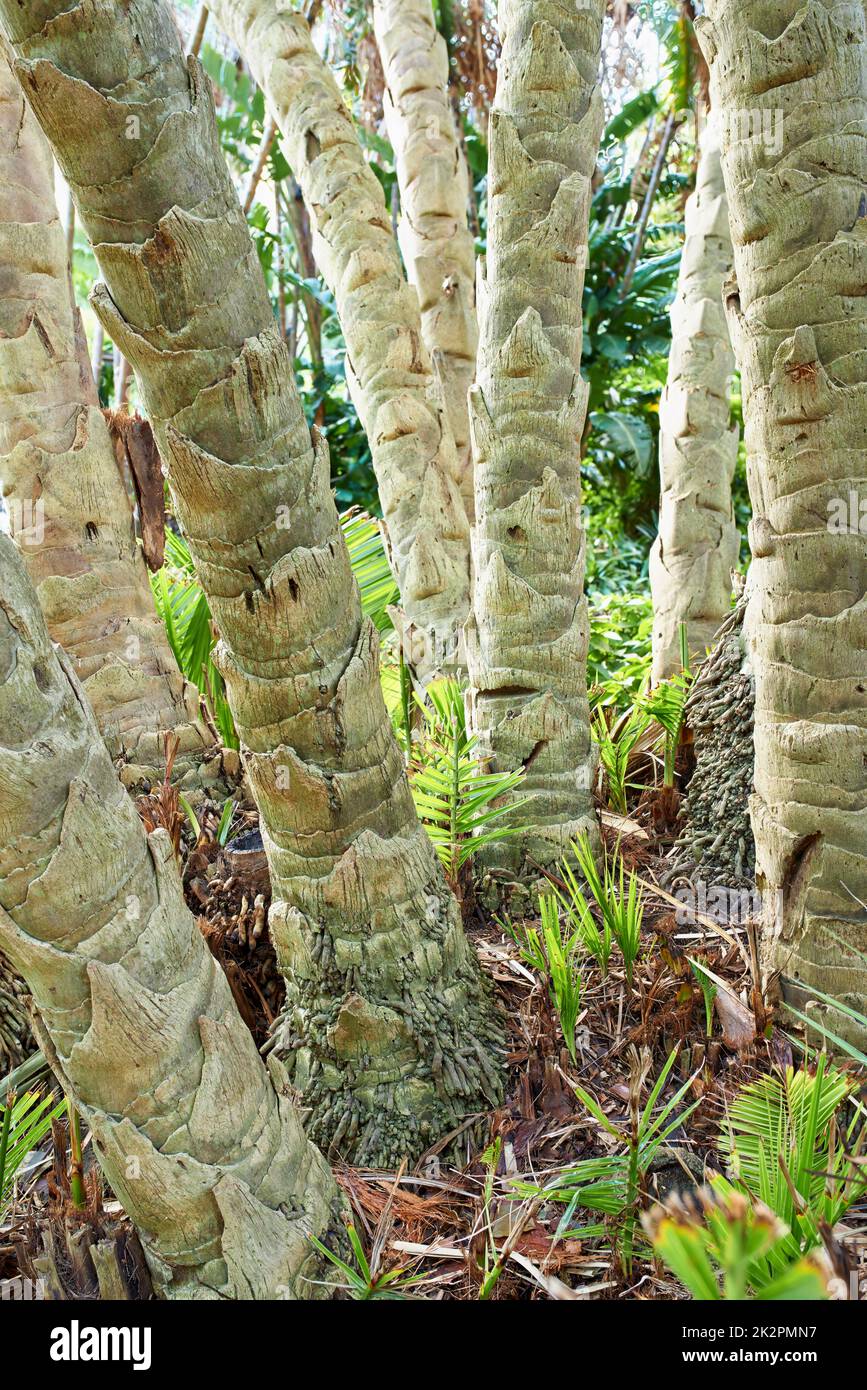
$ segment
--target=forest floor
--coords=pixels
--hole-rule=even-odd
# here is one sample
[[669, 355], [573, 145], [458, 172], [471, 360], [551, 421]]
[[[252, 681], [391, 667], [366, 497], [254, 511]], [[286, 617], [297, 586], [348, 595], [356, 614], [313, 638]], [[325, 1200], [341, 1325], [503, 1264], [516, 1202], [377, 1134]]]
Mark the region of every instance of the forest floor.
[[[660, 885], [676, 826], [676, 806], [649, 787], [626, 819], [606, 813], [602, 819], [608, 850], [618, 845], [627, 871], [636, 869], [644, 891], [642, 946], [630, 987], [619, 954], [613, 951], [605, 978], [594, 960], [582, 965], [581, 1005], [575, 1032], [575, 1060], [567, 1050], [546, 981], [527, 965], [514, 938], [477, 897], [465, 908], [466, 929], [499, 1001], [507, 1026], [507, 1079], [503, 1106], [490, 1115], [470, 1117], [462, 1131], [446, 1137], [413, 1167], [390, 1173], [355, 1168], [330, 1155], [376, 1278], [395, 1268], [414, 1281], [405, 1295], [430, 1299], [681, 1299], [688, 1294], [654, 1257], [639, 1222], [631, 1230], [621, 1217], [567, 1209], [568, 1197], [550, 1191], [575, 1162], [625, 1152], [625, 1145], [603, 1126], [576, 1094], [576, 1085], [591, 1093], [609, 1124], [626, 1138], [672, 1052], [678, 1052], [659, 1098], [660, 1105], [685, 1087], [673, 1116], [684, 1114], [638, 1183], [637, 1215], [675, 1193], [688, 1194], [726, 1163], [717, 1146], [730, 1100], [741, 1085], [803, 1056], [803, 1033], [776, 1014], [757, 988], [756, 940], [752, 923], [721, 924], [697, 912], [687, 922], [677, 900]], [[244, 1019], [261, 1046], [282, 1005], [282, 983], [267, 932], [268, 880], [254, 808], [237, 813], [227, 846], [217, 843], [218, 805], [200, 811], [197, 844], [171, 790], [158, 788], [144, 814], [176, 834], [188, 901], [214, 954], [222, 963]], [[46, 1212], [56, 1227], [69, 1225], [69, 1185], [62, 1131], [0, 1230], [0, 1277], [10, 1277]], [[867, 1205], [849, 1212], [848, 1262], [865, 1268], [863, 1296], [867, 1294]], [[89, 1220], [103, 1226], [123, 1220], [117, 1203], [102, 1203], [93, 1188]], [[709, 1006], [688, 957], [700, 958], [717, 988]], [[58, 1262], [69, 1297], [82, 1294], [65, 1253]]]

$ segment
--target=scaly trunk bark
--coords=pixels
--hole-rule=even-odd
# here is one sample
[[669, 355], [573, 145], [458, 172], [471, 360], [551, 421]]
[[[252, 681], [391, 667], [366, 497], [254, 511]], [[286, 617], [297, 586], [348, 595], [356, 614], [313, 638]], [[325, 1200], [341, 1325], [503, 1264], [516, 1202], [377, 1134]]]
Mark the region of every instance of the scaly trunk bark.
[[[867, 451], [867, 297], [867, 217], [865, 211], [867, 96], [867, 29], [863, 4], [834, 0], [784, 0], [773, 7], [735, 0], [709, 0], [699, 37], [711, 71], [712, 105], [720, 122], [737, 283], [727, 291], [730, 323], [743, 383], [745, 430], [753, 514], [750, 535], [753, 556], [748, 621], [756, 679], [754, 827], [758, 880], [766, 899], [765, 950], [768, 965], [783, 972], [784, 990], [799, 998], [814, 985], [852, 1007], [867, 1010], [867, 965], [845, 949], [867, 950]], [[859, 1036], [855, 1023], [832, 1012], [828, 1024], [836, 1032]]]
[[738, 428], [730, 423], [729, 387], [734, 363], [722, 299], [723, 284], [733, 262], [727, 208], [715, 122], [703, 129], [695, 191], [686, 204], [684, 244], [676, 296], [671, 311], [672, 338], [667, 381], [660, 403], [660, 464], [661, 492], [658, 535], [650, 554], [650, 576], [653, 601], [653, 683], [681, 670], [679, 624], [685, 623], [689, 653], [694, 662], [701, 661], [731, 607], [732, 570], [737, 564], [740, 540], [733, 518], [731, 487], [738, 453]]
[[310, 439], [286, 349], [274, 320], [259, 263], [222, 157], [210, 89], [196, 60], [185, 64], [171, 13], [161, 0], [83, 0], [72, 9], [54, 0], [26, 18], [13, 0], [0, 0], [0, 13], [17, 48], [17, 71], [69, 181], [110, 290], [97, 286], [93, 300], [107, 330], [135, 367], [169, 474], [175, 502], [222, 639], [218, 656], [261, 818], [274, 896], [269, 926], [287, 983], [287, 1041], [294, 1081], [311, 1112], [310, 1136], [366, 1163], [387, 1165], [420, 1150], [498, 1095], [498, 1068], [489, 1051], [498, 1038], [486, 989], [430, 844], [415, 814], [403, 763], [381, 695], [376, 632], [362, 614], [330, 487], [327, 445]]
[[533, 798], [515, 813], [528, 830], [499, 849], [497, 859], [513, 864], [517, 854], [544, 866], [557, 859], [581, 830], [596, 835], [592, 789], [594, 764], [586, 689], [588, 622], [584, 591], [584, 534], [580, 512], [579, 446], [586, 412], [587, 388], [580, 376], [583, 287], [590, 192], [602, 123], [602, 105], [598, 82], [603, 0], [572, 7], [549, 0], [500, 0], [499, 23], [503, 46], [489, 136], [488, 255], [479, 277], [480, 341], [477, 384], [470, 393], [477, 517], [473, 535], [474, 613], [468, 632], [471, 714], [482, 752], [494, 769], [527, 768], [519, 795]]
[[128, 764], [123, 777], [131, 783], [159, 774], [165, 764], [161, 733], [174, 730], [181, 736], [180, 763], [198, 761], [214, 741], [200, 725], [194, 693], [184, 684], [155, 611], [145, 564], [135, 539], [130, 503], [118, 471], [108, 428], [100, 410], [69, 278], [66, 235], [55, 206], [51, 157], [41, 133], [4, 58], [0, 55], [0, 256], [0, 474], [9, 527], [21, 550], [52, 634], [74, 662], [112, 756]]
[[0, 1078], [20, 1065], [35, 1048], [26, 1001], [27, 991], [26, 986], [5, 956], [0, 951]]
[[345, 367], [348, 385], [371, 449], [394, 570], [402, 595], [404, 651], [422, 680], [457, 670], [463, 660], [462, 628], [469, 609], [469, 525], [460, 493], [460, 470], [442, 399], [423, 338], [417, 296], [405, 279], [381, 185], [366, 161], [335, 80], [313, 45], [304, 17], [288, 12], [279, 0], [219, 0], [210, 7], [213, 17], [242, 52], [279, 125], [293, 172], [301, 187], [311, 219], [315, 260], [335, 298], [347, 348]]
[[314, 1297], [324, 1273], [308, 1235], [339, 1241], [341, 1201], [328, 1167], [304, 1135], [284, 1070], [274, 1059], [264, 1066], [232, 1000], [229, 987], [185, 905], [180, 880], [166, 832], [147, 834], [120, 783], [68, 658], [52, 646], [32, 587], [11, 539], [0, 537], [0, 944], [27, 980], [41, 1020], [40, 1035], [49, 1058], [91, 1128], [104, 1171], [140, 1234], [156, 1288], [164, 1296], [184, 1299]]
[[691, 735], [695, 762], [682, 808], [680, 833], [665, 873], [666, 886], [684, 872], [708, 886], [731, 888], [753, 887], [755, 872], [754, 844], [749, 815], [749, 801], [753, 787], [754, 759], [754, 685], [744, 624], [747, 602], [744, 596], [726, 620], [690, 691], [685, 710], [685, 727]]
[[458, 456], [462, 494], [470, 521], [474, 516], [474, 496], [469, 437], [468, 392], [474, 378], [478, 333], [475, 309], [475, 246], [467, 224], [468, 174], [449, 97], [449, 64], [447, 46], [435, 27], [430, 0], [374, 0], [373, 13], [375, 32], [387, 86], [384, 98], [385, 123], [394, 152], [401, 203], [398, 239], [409, 279], [419, 298], [423, 339], [432, 357], [439, 360], [446, 408]]

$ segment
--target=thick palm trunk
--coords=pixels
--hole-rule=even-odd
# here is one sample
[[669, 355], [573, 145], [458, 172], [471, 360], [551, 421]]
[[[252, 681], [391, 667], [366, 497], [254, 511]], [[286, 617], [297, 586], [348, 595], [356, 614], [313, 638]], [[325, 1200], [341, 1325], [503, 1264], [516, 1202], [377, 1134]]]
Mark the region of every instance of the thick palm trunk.
[[387, 86], [384, 100], [386, 126], [393, 149], [402, 206], [398, 237], [408, 277], [420, 301], [422, 334], [428, 351], [439, 361], [445, 401], [461, 472], [461, 491], [471, 520], [475, 512], [469, 437], [468, 392], [474, 378], [478, 331], [475, 310], [475, 247], [467, 225], [468, 177], [449, 96], [447, 48], [434, 23], [431, 0], [374, 0], [374, 26]]
[[[710, 68], [713, 106], [721, 123], [724, 172], [729, 203], [737, 280], [728, 297], [732, 335], [743, 381], [745, 431], [753, 512], [749, 626], [756, 680], [754, 828], [758, 879], [767, 901], [765, 944], [769, 964], [779, 970], [795, 995], [813, 985], [863, 1011], [867, 1008], [867, 966], [845, 950], [867, 946], [867, 522], [867, 447], [867, 222], [864, 191], [867, 112], [867, 29], [863, 5], [824, 0], [788, 0], [770, 8], [741, 0], [710, 0], [699, 38]], [[834, 1014], [829, 1024], [837, 1032], [857, 1030]]]
[[123, 777], [132, 783], [165, 767], [161, 733], [174, 730], [181, 737], [181, 766], [213, 743], [198, 721], [194, 692], [185, 687], [155, 612], [144, 560], [134, 538], [130, 503], [117, 468], [108, 428], [100, 410], [69, 278], [66, 235], [55, 208], [51, 158], [42, 135], [5, 60], [0, 56], [0, 331], [0, 476], [9, 529], [19, 544], [52, 634], [73, 660], [111, 754], [128, 764]]
[[732, 590], [731, 572], [739, 557], [739, 536], [733, 519], [731, 485], [737, 460], [738, 430], [730, 424], [729, 386], [734, 364], [722, 298], [724, 281], [733, 259], [716, 125], [713, 121], [703, 129], [695, 190], [686, 205], [685, 237], [676, 297], [671, 310], [672, 339], [667, 382], [660, 403], [660, 465], [661, 487], [659, 533], [650, 555], [650, 574], [653, 603], [653, 682], [681, 670], [679, 627], [684, 622], [690, 656], [700, 662], [730, 609]]
[[160, 830], [148, 838], [130, 799], [121, 786], [68, 658], [52, 646], [32, 587], [11, 539], [0, 535], [0, 944], [27, 980], [41, 1020], [40, 1035], [52, 1063], [91, 1129], [105, 1173], [139, 1231], [156, 1287], [167, 1298], [238, 1298], [315, 1297], [323, 1268], [310, 1249], [309, 1234], [339, 1240], [341, 1200], [325, 1162], [304, 1136], [285, 1073], [277, 1061], [264, 1066], [232, 1000], [230, 989], [186, 907], [168, 836]]
[[470, 393], [477, 517], [474, 533], [474, 615], [469, 646], [472, 716], [482, 751], [495, 769], [527, 768], [520, 794], [533, 796], [516, 814], [530, 829], [520, 842], [524, 855], [543, 865], [555, 860], [582, 829], [596, 834], [592, 795], [593, 765], [586, 686], [587, 614], [584, 592], [584, 536], [580, 512], [579, 444], [585, 419], [587, 388], [580, 378], [582, 299], [590, 191], [603, 118], [598, 80], [603, 3], [599, 0], [573, 7], [548, 0], [500, 0], [499, 21], [503, 49], [490, 125], [488, 255], [479, 280], [480, 341], [477, 385]]
[[418, 299], [405, 279], [381, 185], [366, 161], [335, 80], [312, 44], [307, 23], [276, 0], [218, 0], [210, 7], [214, 18], [241, 50], [264, 94], [283, 135], [286, 152], [310, 213], [315, 259], [335, 298], [347, 348], [345, 367], [350, 391], [369, 442], [405, 619], [404, 641], [406, 654], [421, 678], [455, 670], [462, 660], [462, 629], [469, 607], [469, 525], [459, 489], [460, 468], [422, 332]]
[[416, 818], [403, 763], [381, 696], [375, 630], [363, 617], [330, 488], [327, 445], [311, 440], [252, 242], [222, 158], [210, 91], [197, 62], [185, 64], [170, 11], [158, 0], [86, 0], [71, 11], [55, 0], [27, 19], [12, 0], [0, 0], [0, 12], [18, 51], [17, 71], [63, 167], [109, 286], [95, 290], [96, 311], [138, 374], [197, 570], [223, 638], [218, 656], [261, 818], [275, 898], [269, 924], [287, 984], [287, 1041], [294, 1080], [311, 1112], [310, 1134], [362, 1162], [386, 1164], [415, 1153], [498, 1094], [489, 998], [427, 836]]

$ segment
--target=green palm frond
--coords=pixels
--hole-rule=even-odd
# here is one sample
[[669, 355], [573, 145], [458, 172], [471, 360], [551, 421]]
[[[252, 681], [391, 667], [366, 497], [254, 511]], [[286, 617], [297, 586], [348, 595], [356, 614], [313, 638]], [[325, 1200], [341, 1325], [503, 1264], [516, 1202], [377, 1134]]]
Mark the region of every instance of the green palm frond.
[[[754, 1291], [755, 1273], [762, 1270], [767, 1258], [788, 1234], [787, 1227], [762, 1203], [751, 1203], [738, 1193], [721, 1194], [705, 1187], [690, 1195], [672, 1194], [665, 1203], [642, 1215], [642, 1222], [656, 1252], [695, 1299], [703, 1301], [744, 1300]], [[827, 1297], [827, 1276], [810, 1257], [784, 1255], [780, 1272], [754, 1292], [761, 1301], [816, 1301]]]
[[358, 508], [351, 508], [341, 514], [340, 520], [353, 571], [360, 590], [362, 610], [371, 620], [380, 632], [389, 631], [393, 625], [387, 609], [399, 600], [399, 591], [390, 568], [383, 540], [380, 521]]
[[575, 1095], [596, 1123], [615, 1141], [612, 1151], [601, 1157], [585, 1158], [566, 1168], [543, 1184], [518, 1180], [512, 1184], [517, 1195], [564, 1204], [565, 1209], [556, 1230], [556, 1238], [590, 1238], [605, 1234], [605, 1227], [597, 1224], [574, 1226], [575, 1214], [583, 1209], [617, 1219], [621, 1263], [627, 1273], [631, 1268], [635, 1236], [640, 1213], [641, 1193], [647, 1189], [647, 1176], [659, 1151], [702, 1102], [687, 1100], [694, 1077], [690, 1076], [665, 1101], [661, 1098], [679, 1053], [674, 1048], [660, 1072], [642, 1109], [639, 1105], [640, 1084], [633, 1086], [631, 1123], [627, 1126], [613, 1122], [594, 1094], [575, 1083]]
[[695, 43], [692, 22], [682, 5], [664, 30], [662, 37], [664, 71], [668, 89], [668, 102], [672, 110], [680, 113], [692, 107], [695, 81]]
[[308, 1238], [319, 1253], [347, 1281], [340, 1286], [351, 1298], [361, 1301], [377, 1300], [402, 1300], [405, 1296], [401, 1291], [424, 1281], [426, 1274], [408, 1275], [401, 1266], [381, 1273], [372, 1271], [360, 1239], [354, 1226], [350, 1224], [346, 1228], [354, 1263], [350, 1262], [331, 1250], [312, 1234]]
[[213, 652], [217, 638], [207, 599], [196, 578], [192, 558], [187, 543], [183, 537], [170, 530], [166, 534], [165, 564], [150, 578], [157, 611], [165, 626], [167, 637], [179, 668], [187, 680], [198, 688], [226, 747], [238, 748], [239, 742], [225, 693], [224, 682], [213, 661]]
[[630, 761], [638, 748], [651, 722], [650, 716], [639, 702], [622, 715], [600, 708], [595, 711], [591, 724], [592, 737], [598, 748], [600, 763], [606, 777], [608, 801], [611, 808], [624, 816], [628, 811], [627, 792], [634, 786], [628, 780]]
[[432, 683], [422, 696], [415, 696], [425, 722], [421, 739], [413, 745], [410, 766], [410, 782], [416, 810], [433, 843], [450, 883], [455, 887], [462, 869], [481, 848], [519, 833], [524, 827], [504, 821], [525, 801], [511, 799], [511, 794], [524, 778], [524, 770], [502, 773], [485, 772], [475, 752], [477, 740], [467, 731], [463, 695], [458, 683], [450, 679]]
[[561, 860], [559, 867], [563, 882], [562, 888], [553, 882], [551, 886], [574, 929], [576, 937], [597, 962], [603, 977], [607, 975], [612, 943], [616, 942], [622, 954], [628, 984], [631, 989], [634, 967], [640, 951], [643, 919], [643, 896], [635, 869], [626, 874], [622, 855], [618, 844], [611, 855], [604, 849], [601, 873], [596, 863], [588, 838], [585, 833], [571, 843], [578, 869], [601, 915], [601, 927], [596, 921], [578, 876], [568, 860]]
[[500, 922], [516, 943], [525, 962], [547, 979], [550, 999], [557, 1013], [566, 1045], [573, 1062], [577, 1061], [575, 1031], [581, 1008], [582, 978], [578, 967], [577, 948], [581, 944], [578, 933], [563, 927], [558, 899], [550, 893], [540, 893], [540, 927], [522, 923]]
[[52, 1094], [42, 1094], [38, 1091], [28, 1091], [16, 1098], [8, 1097], [5, 1105], [0, 1102], [0, 1216], [3, 1213], [11, 1198], [16, 1176], [27, 1156], [41, 1141], [49, 1131], [53, 1120], [61, 1115], [66, 1107], [65, 1098], [56, 1103]]
[[823, 1053], [818, 1056], [815, 1072], [788, 1067], [783, 1075], [765, 1075], [743, 1087], [729, 1108], [726, 1127], [720, 1139], [720, 1149], [727, 1156], [730, 1177], [714, 1179], [714, 1187], [721, 1192], [739, 1191], [769, 1207], [789, 1228], [789, 1235], [768, 1255], [768, 1278], [799, 1253], [805, 1253], [819, 1244], [822, 1223], [832, 1227], [867, 1190], [867, 1174], [853, 1160], [865, 1143], [863, 1107], [854, 1106], [852, 1117], [847, 1124], [842, 1109], [857, 1088], [856, 1081], [830, 1065]]
[[691, 689], [692, 675], [684, 670], [665, 680], [660, 681], [656, 687], [641, 698], [641, 708], [661, 726], [664, 732], [664, 784], [669, 787], [674, 786], [675, 762], [684, 720], [686, 703]]

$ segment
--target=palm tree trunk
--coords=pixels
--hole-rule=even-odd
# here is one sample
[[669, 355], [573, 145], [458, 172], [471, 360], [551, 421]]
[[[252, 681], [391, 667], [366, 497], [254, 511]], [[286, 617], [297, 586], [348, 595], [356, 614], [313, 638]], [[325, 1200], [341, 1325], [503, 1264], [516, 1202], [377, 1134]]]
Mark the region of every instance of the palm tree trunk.
[[55, 207], [52, 156], [5, 60], [0, 56], [0, 301], [0, 471], [8, 528], [20, 547], [52, 634], [73, 660], [112, 756], [128, 764], [123, 777], [132, 784], [164, 767], [161, 733], [170, 730], [179, 733], [181, 764], [195, 760], [189, 775], [213, 741], [199, 722], [194, 694], [183, 682], [156, 614], [145, 565], [134, 535], [130, 502], [118, 471], [107, 425], [99, 408], [80, 320], [71, 292], [66, 235]]
[[461, 492], [471, 521], [474, 515], [474, 494], [469, 439], [468, 392], [474, 378], [478, 331], [475, 309], [475, 247], [467, 224], [468, 176], [449, 97], [449, 64], [447, 46], [435, 27], [430, 0], [375, 0], [373, 11], [374, 27], [387, 86], [384, 99], [386, 127], [394, 152], [401, 203], [398, 237], [407, 275], [419, 298], [423, 339], [432, 357], [439, 361], [445, 401], [461, 472]]
[[653, 683], [681, 670], [680, 624], [685, 623], [688, 649], [693, 661], [702, 659], [731, 607], [732, 569], [737, 565], [740, 541], [732, 511], [731, 484], [737, 460], [738, 428], [730, 423], [729, 387], [734, 363], [722, 299], [723, 284], [733, 259], [716, 124], [712, 121], [702, 131], [695, 191], [686, 205], [684, 244], [676, 296], [671, 310], [672, 340], [667, 381], [660, 404], [660, 463], [661, 489], [659, 533], [650, 554], [650, 575], [653, 600]]
[[306, 21], [274, 0], [219, 0], [209, 7], [214, 19], [243, 53], [282, 132], [286, 153], [310, 214], [315, 260], [334, 296], [347, 347], [345, 366], [348, 385], [371, 449], [394, 570], [402, 595], [404, 655], [422, 680], [456, 670], [464, 662], [461, 630], [469, 609], [469, 525], [460, 493], [460, 467], [422, 331], [418, 299], [405, 278], [381, 185], [367, 162], [334, 78], [313, 45]]
[[233, 1001], [229, 987], [186, 906], [169, 839], [163, 830], [148, 836], [120, 783], [69, 660], [50, 640], [31, 584], [11, 539], [0, 534], [0, 777], [4, 844], [0, 852], [0, 944], [28, 982], [40, 1020], [40, 1040], [53, 1067], [89, 1125], [106, 1175], [139, 1232], [156, 1288], [164, 1297], [241, 1299], [315, 1296], [323, 1272], [308, 1238], [339, 1239], [341, 1200], [328, 1167], [304, 1135], [283, 1068], [273, 1059], [265, 1067]]
[[382, 699], [375, 629], [364, 619], [333, 500], [326, 442], [308, 431], [285, 346], [275, 322], [257, 256], [222, 156], [209, 86], [196, 60], [185, 63], [170, 10], [159, 0], [134, 0], [123, 8], [103, 0], [67, 11], [64, 0], [41, 6], [39, 21], [24, 17], [14, 0], [0, 0], [0, 13], [18, 50], [17, 72], [69, 181], [108, 285], [94, 290], [96, 311], [137, 372], [186, 536], [222, 639], [218, 657], [261, 819], [274, 897], [269, 924], [287, 985], [287, 1020], [282, 1034], [315, 1140], [366, 1163], [388, 1164], [419, 1151], [498, 1095], [497, 1038], [489, 998], [430, 843], [415, 814], [403, 763]]
[[557, 858], [580, 831], [596, 834], [592, 791], [594, 766], [586, 688], [587, 612], [584, 594], [584, 534], [580, 512], [579, 446], [586, 412], [587, 388], [580, 376], [583, 286], [590, 192], [602, 123], [602, 103], [598, 86], [603, 0], [572, 7], [542, 0], [500, 0], [499, 21], [503, 48], [490, 124], [488, 254], [479, 281], [480, 341], [477, 384], [470, 393], [477, 519], [473, 535], [474, 612], [469, 639], [472, 718], [482, 752], [494, 769], [527, 768], [519, 795], [533, 798], [516, 813], [529, 830], [499, 853], [513, 860], [516, 846], [531, 861], [544, 866]]
[[[750, 529], [752, 561], [748, 624], [755, 675], [755, 791], [751, 807], [759, 880], [766, 902], [764, 944], [768, 967], [782, 972], [786, 994], [799, 999], [814, 986], [863, 1013], [867, 1007], [867, 961], [851, 953], [867, 951], [867, 360], [863, 347], [867, 330], [867, 218], [865, 214], [864, 128], [867, 121], [867, 25], [862, 5], [789, 0], [770, 8], [737, 0], [710, 0], [698, 29], [711, 74], [712, 105], [720, 122], [737, 283], [728, 290], [729, 321], [742, 378], [748, 471], [754, 519]], [[854, 1021], [832, 1013], [828, 1025], [836, 1032], [866, 1040]]]

